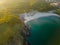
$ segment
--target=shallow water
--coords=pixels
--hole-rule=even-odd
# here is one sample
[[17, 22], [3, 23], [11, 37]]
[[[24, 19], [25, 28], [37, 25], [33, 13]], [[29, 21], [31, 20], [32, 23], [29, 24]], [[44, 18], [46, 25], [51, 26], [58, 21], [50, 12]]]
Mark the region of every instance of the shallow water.
[[24, 17], [25, 21], [24, 20], [25, 23], [31, 20], [41, 17], [52, 16], [50, 15], [59, 16], [60, 17], [59, 15], [55, 14], [54, 13], [50, 11], [51, 12], [41, 12], [35, 11], [31, 11], [31, 12], [20, 14], [20, 18], [23, 20]]

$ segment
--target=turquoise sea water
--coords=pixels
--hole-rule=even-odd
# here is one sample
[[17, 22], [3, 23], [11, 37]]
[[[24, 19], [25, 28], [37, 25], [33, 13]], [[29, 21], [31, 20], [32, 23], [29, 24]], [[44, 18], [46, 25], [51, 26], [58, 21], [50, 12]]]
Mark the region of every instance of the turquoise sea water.
[[31, 36], [27, 37], [27, 42], [28, 40], [30, 44], [33, 45], [59, 45], [60, 43], [60, 17], [54, 16], [49, 16], [47, 17], [43, 17], [32, 20], [28, 22], [27, 22], [31, 28], [30, 31], [30, 35]]

